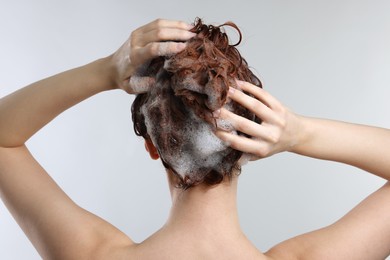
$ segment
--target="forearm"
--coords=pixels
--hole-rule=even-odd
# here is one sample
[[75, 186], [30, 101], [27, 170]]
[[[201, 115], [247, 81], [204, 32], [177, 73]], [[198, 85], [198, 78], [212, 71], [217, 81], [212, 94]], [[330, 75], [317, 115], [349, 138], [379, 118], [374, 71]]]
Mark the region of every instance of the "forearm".
[[390, 130], [381, 128], [329, 120], [301, 117], [302, 127], [298, 144], [290, 151], [303, 155], [320, 159], [336, 161], [354, 166], [384, 178], [390, 181]]
[[39, 81], [17, 91], [1, 99], [0, 100], [0, 147], [14, 147], [22, 145], [35, 133], [58, 115], [67, 109], [91, 96], [103, 91], [108, 90], [113, 88], [115, 83], [110, 77], [112, 69], [110, 65], [109, 58], [104, 58], [83, 66], [56, 75]]

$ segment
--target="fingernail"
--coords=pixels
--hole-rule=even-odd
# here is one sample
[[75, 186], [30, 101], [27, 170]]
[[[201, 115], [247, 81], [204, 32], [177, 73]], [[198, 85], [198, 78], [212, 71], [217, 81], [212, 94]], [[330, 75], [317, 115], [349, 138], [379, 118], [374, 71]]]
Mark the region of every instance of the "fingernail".
[[191, 37], [191, 38], [197, 35], [197, 33], [192, 32], [188, 32], [189, 37]]
[[237, 84], [237, 85], [241, 85], [244, 84], [244, 81], [243, 81], [236, 79], [235, 80]]
[[233, 95], [235, 93], [236, 89], [232, 87], [229, 87], [229, 92], [228, 90], [229, 95]]
[[222, 110], [218, 109], [214, 111], [213, 112], [212, 114], [214, 118], [218, 118], [220, 116], [221, 112], [221, 111]]
[[190, 24], [187, 24], [187, 29], [190, 30], [195, 27], [193, 26], [195, 25]]
[[176, 47], [178, 51], [181, 51], [185, 49], [187, 45], [186, 43], [177, 43]]
[[222, 130], [224, 131], [231, 132], [235, 130], [233, 124], [227, 120], [217, 118], [216, 120], [216, 124], [217, 128]]

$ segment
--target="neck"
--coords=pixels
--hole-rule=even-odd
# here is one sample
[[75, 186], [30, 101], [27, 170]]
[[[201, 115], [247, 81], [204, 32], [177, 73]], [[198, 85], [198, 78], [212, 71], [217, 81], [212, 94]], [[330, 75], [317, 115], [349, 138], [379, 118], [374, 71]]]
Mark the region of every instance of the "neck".
[[196, 186], [186, 190], [182, 190], [175, 187], [172, 175], [168, 173], [168, 176], [172, 199], [172, 206], [169, 217], [165, 225], [160, 231], [160, 235], [164, 234], [169, 237], [169, 241], [183, 245], [189, 250], [195, 250], [215, 255], [215, 252], [219, 252], [221, 259], [231, 258], [238, 259], [245, 255], [247, 259], [264, 259], [264, 255], [258, 251], [254, 245], [249, 241], [241, 230], [239, 223], [236, 199], [237, 191], [237, 175], [231, 180], [225, 180], [221, 183], [211, 187], [203, 185]]
[[202, 185], [193, 187], [187, 190], [183, 190], [175, 188], [170, 181], [172, 200], [172, 205], [171, 212], [165, 227], [168, 227], [194, 234], [198, 233], [203, 235], [207, 234], [211, 235], [216, 234], [225, 234], [229, 233], [230, 236], [243, 236], [239, 223], [236, 200], [237, 190], [237, 176], [230, 180], [226, 180], [219, 184], [211, 187]]

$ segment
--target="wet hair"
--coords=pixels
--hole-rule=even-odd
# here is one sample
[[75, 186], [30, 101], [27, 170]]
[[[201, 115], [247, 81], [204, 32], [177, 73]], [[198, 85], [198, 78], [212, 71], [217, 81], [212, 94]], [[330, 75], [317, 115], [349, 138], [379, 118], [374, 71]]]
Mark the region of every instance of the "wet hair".
[[[238, 88], [235, 79], [249, 82], [262, 88], [260, 80], [251, 72], [246, 61], [235, 47], [241, 42], [242, 36], [240, 31], [234, 23], [230, 22], [217, 26], [203, 24], [202, 20], [197, 18], [191, 31], [198, 34], [188, 41], [186, 49], [175, 55], [168, 57], [160, 57], [153, 59], [140, 76], [151, 77], [155, 78], [155, 84], [149, 92], [137, 95], [132, 105], [132, 117], [136, 134], [152, 141], [158, 152], [165, 168], [177, 176], [179, 181], [178, 187], [186, 189], [199, 184], [215, 185], [227, 178], [231, 179], [234, 170], [241, 171], [238, 162], [243, 153], [233, 149], [216, 137], [213, 132], [216, 128], [217, 120], [212, 116], [212, 112], [223, 107], [239, 115], [254, 121], [259, 121], [252, 112], [230, 100], [227, 96], [229, 86]], [[233, 45], [229, 44], [229, 39], [227, 35], [220, 27], [229, 26], [235, 29], [239, 34], [239, 41]], [[244, 135], [231, 129], [235, 134]], [[229, 122], [223, 123], [229, 128]]]

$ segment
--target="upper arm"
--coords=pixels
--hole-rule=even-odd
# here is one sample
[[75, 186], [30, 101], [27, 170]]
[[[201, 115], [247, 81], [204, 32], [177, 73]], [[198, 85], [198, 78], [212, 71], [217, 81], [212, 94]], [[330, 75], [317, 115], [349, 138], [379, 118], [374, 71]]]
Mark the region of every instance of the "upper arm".
[[0, 196], [11, 213], [40, 254], [44, 258], [67, 259], [77, 259], [90, 253], [103, 243], [110, 241], [110, 243], [127, 240], [132, 243], [125, 235], [108, 223], [76, 205], [61, 189], [35, 160], [25, 146], [11, 148], [0, 148]]
[[335, 223], [325, 228], [296, 237], [281, 243], [270, 250], [267, 254], [276, 259], [292, 259], [292, 254], [297, 259], [348, 259], [352, 260], [357, 259], [383, 260], [390, 255], [390, 183], [387, 184], [367, 198], [341, 219]]

